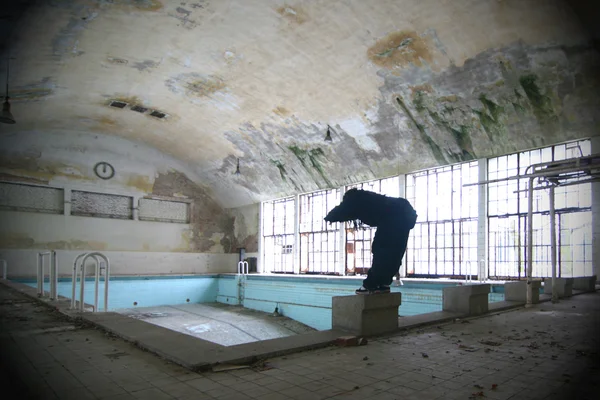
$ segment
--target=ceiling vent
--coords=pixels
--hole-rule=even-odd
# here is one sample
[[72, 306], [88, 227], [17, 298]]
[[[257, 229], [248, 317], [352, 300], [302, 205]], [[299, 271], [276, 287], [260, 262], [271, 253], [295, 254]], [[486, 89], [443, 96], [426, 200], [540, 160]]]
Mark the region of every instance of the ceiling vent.
[[127, 106], [127, 103], [120, 101], [114, 100], [112, 101], [111, 101], [109, 105], [112, 107], [118, 108], [122, 109]]
[[141, 113], [146, 113], [144, 112], [148, 111], [148, 108], [146, 108], [142, 106], [138, 105], [135, 105], [131, 107], [131, 110], [134, 111]]
[[161, 112], [157, 110], [153, 110], [150, 114], [152, 116], [156, 118], [162, 119], [166, 117], [168, 115], [165, 113]]

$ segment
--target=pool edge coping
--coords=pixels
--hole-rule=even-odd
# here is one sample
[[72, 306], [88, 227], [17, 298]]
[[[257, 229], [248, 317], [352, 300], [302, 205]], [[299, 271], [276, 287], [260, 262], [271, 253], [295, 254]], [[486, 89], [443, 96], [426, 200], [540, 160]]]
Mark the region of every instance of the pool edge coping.
[[[85, 313], [69, 310], [70, 299], [60, 296], [58, 300], [37, 297], [36, 289], [21, 283], [8, 280], [0, 279], [0, 283], [19, 292], [75, 321], [83, 321], [120, 338], [143, 350], [151, 352], [161, 358], [197, 372], [209, 370], [215, 366], [225, 364], [249, 364], [261, 360], [309, 350], [331, 346], [339, 337], [351, 335], [350, 333], [336, 330], [327, 330], [231, 346], [224, 346], [142, 321], [133, 319], [114, 312]], [[200, 362], [188, 360], [182, 358], [163, 345], [169, 340], [152, 341], [154, 335], [148, 335], [137, 338], [112, 327], [104, 321], [116, 318], [126, 322], [131, 326], [135, 321], [144, 326], [151, 326], [156, 328], [151, 330], [172, 337], [181, 335], [187, 337], [189, 342], [202, 343], [202, 347], [212, 350], [212, 355], [205, 360]], [[382, 337], [388, 337], [426, 326], [447, 323], [457, 319], [471, 319], [484, 317], [521, 308], [527, 308], [524, 302], [503, 302], [490, 303], [487, 313], [473, 316], [442, 311], [398, 318], [399, 324], [397, 329], [385, 334], [370, 336], [374, 339]], [[551, 301], [551, 295], [540, 295], [540, 303]], [[589, 292], [573, 290], [573, 296]], [[294, 341], [298, 342], [299, 337], [301, 344], [291, 345]], [[310, 335], [315, 340], [306, 340]]]

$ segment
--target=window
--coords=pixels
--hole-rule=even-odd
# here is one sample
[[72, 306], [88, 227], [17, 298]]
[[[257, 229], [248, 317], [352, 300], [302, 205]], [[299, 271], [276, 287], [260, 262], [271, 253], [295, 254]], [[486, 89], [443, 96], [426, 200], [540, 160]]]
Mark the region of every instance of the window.
[[328, 224], [324, 219], [328, 212], [340, 203], [340, 190], [327, 190], [306, 194], [300, 196], [300, 272], [310, 274], [330, 274], [341, 275], [341, 271], [336, 268], [338, 263], [340, 238], [339, 233], [339, 223]]
[[294, 198], [286, 198], [263, 203], [263, 254], [264, 266], [262, 270], [275, 273], [294, 273], [294, 259], [293, 252], [295, 227], [294, 218], [295, 212], [294, 208], [295, 204]]
[[59, 189], [47, 187], [0, 182], [0, 209], [19, 211], [47, 213], [56, 214], [63, 214], [64, 210], [64, 193], [63, 189]]
[[139, 200], [139, 220], [152, 221], [179, 223], [189, 223], [189, 203], [181, 202], [143, 198]]
[[[498, 278], [525, 277], [527, 216], [528, 204], [528, 179], [514, 179], [488, 184], [488, 218], [489, 276]], [[591, 183], [581, 184], [555, 188], [555, 202], [559, 273], [565, 276], [591, 275]], [[526, 174], [528, 167], [534, 164], [591, 155], [591, 143], [588, 139], [574, 142], [488, 159], [488, 176], [490, 180]], [[549, 204], [548, 190], [534, 190], [533, 195], [533, 276], [551, 276], [551, 258]]]
[[478, 209], [478, 190], [476, 186], [462, 187], [466, 184], [478, 182], [478, 164], [476, 161], [417, 172], [406, 176], [406, 197], [418, 213], [417, 224], [411, 232], [406, 255], [403, 263], [406, 267], [407, 275], [420, 276], [464, 276], [468, 273], [477, 274], [477, 231]]
[[72, 190], [71, 211], [71, 215], [123, 219], [132, 219], [133, 215], [132, 208], [133, 198], [128, 196], [95, 193]]

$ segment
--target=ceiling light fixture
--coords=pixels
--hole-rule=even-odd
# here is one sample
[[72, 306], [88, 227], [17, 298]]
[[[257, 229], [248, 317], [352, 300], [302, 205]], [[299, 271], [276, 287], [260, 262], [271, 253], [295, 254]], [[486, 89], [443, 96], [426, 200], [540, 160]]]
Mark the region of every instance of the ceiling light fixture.
[[239, 176], [241, 174], [240, 169], [240, 161], [238, 157], [237, 162], [237, 166], [236, 170], [234, 174], [237, 176]]
[[6, 93], [5, 100], [3, 104], [2, 111], [0, 118], [0, 122], [8, 124], [15, 124], [16, 122], [10, 110], [10, 106], [8, 92], [9, 70], [9, 58], [7, 58], [7, 68], [6, 89]]
[[331, 131], [331, 129], [329, 125], [328, 126], [325, 138], [324, 140], [327, 142], [332, 142]]

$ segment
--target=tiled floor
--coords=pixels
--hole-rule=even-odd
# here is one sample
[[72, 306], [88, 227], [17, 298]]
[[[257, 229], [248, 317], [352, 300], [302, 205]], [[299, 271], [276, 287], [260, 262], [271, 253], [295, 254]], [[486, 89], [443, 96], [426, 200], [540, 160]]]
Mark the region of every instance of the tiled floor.
[[266, 367], [215, 373], [192, 373], [91, 327], [74, 324], [23, 295], [0, 284], [0, 382], [3, 399], [196, 399], [260, 399], [264, 400], [295, 399], [417, 399], [421, 400], [434, 399], [597, 399], [600, 392], [600, 292], [580, 295], [553, 305], [547, 302], [531, 309], [524, 309], [412, 331], [406, 334], [370, 341], [366, 346], [345, 348], [332, 347], [269, 360]]

